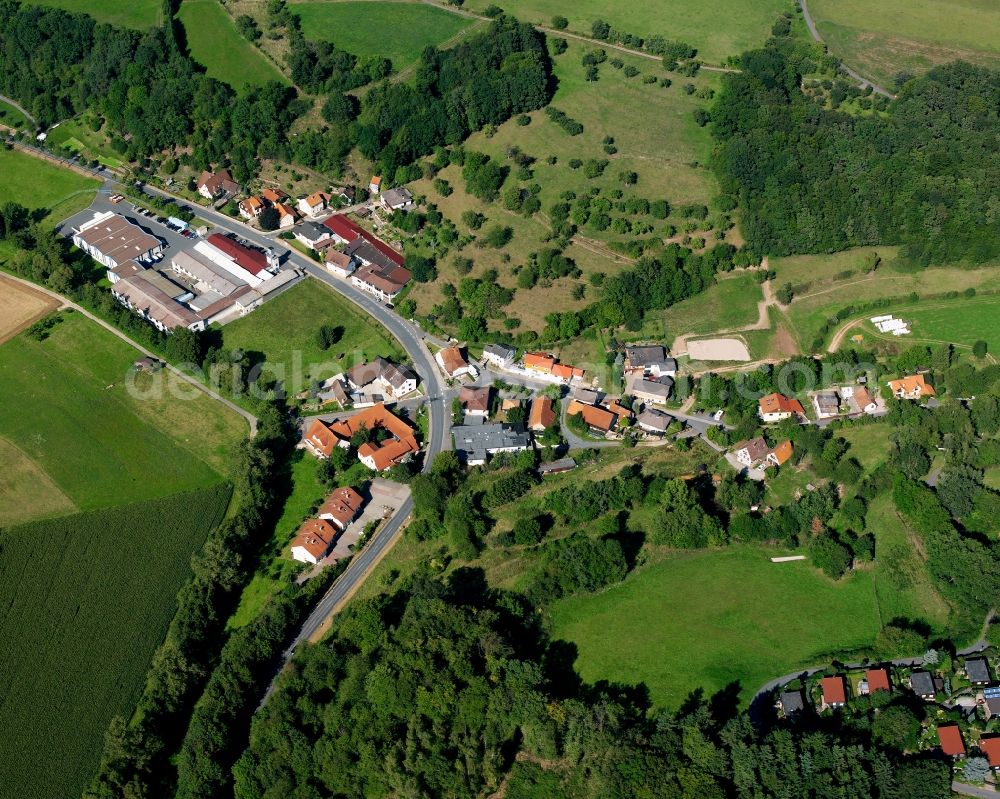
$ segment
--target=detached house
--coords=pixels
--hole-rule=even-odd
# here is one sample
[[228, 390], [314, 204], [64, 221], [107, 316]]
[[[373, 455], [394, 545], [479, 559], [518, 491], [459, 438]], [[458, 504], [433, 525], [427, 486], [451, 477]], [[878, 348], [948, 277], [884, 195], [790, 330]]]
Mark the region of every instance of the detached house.
[[793, 453], [793, 446], [790, 440], [785, 440], [777, 445], [767, 453], [765, 460], [768, 466], [780, 467], [790, 459]]
[[554, 406], [553, 400], [547, 396], [538, 396], [532, 400], [529, 413], [528, 423], [529, 429], [535, 432], [543, 432], [556, 422], [557, 416]]
[[765, 441], [761, 436], [735, 444], [733, 449], [733, 453], [739, 463], [747, 468], [751, 468], [762, 461], [768, 456], [770, 449]]
[[201, 173], [196, 185], [199, 194], [210, 201], [239, 193], [241, 188], [239, 184], [235, 182], [227, 169], [222, 169], [214, 173], [207, 170]]
[[673, 388], [673, 380], [669, 377], [663, 377], [658, 380], [636, 379], [632, 385], [631, 392], [633, 397], [645, 403], [666, 405]]
[[1000, 736], [992, 735], [994, 736], [984, 736], [980, 738], [978, 746], [981, 752], [986, 758], [991, 769], [995, 771], [1000, 770]]
[[992, 682], [988, 662], [985, 658], [973, 658], [965, 660], [965, 668], [966, 674], [971, 684], [979, 686], [986, 685]]
[[340, 277], [345, 278], [349, 277], [353, 272], [355, 268], [355, 263], [352, 257], [332, 247], [327, 247], [324, 260], [326, 268]]
[[241, 217], [248, 220], [256, 219], [266, 206], [262, 199], [256, 196], [250, 196], [239, 203], [238, 209]]
[[333, 241], [327, 228], [314, 222], [306, 221], [297, 227], [294, 234], [297, 241], [312, 250], [319, 250], [330, 245]]
[[467, 416], [487, 417], [489, 413], [491, 388], [489, 386], [481, 387], [464, 386], [460, 389], [459, 400], [464, 411]]
[[798, 400], [789, 398], [779, 393], [773, 393], [759, 398], [759, 414], [762, 421], [769, 423], [781, 421], [790, 418], [794, 415], [799, 416], [804, 416], [804, 409]]
[[653, 408], [647, 408], [642, 411], [637, 418], [637, 422], [640, 428], [647, 433], [660, 436], [664, 435], [674, 419], [669, 415]]
[[313, 564], [318, 563], [328, 552], [336, 538], [338, 533], [337, 529], [328, 521], [323, 519], [310, 519], [303, 523], [291, 544], [291, 556], [298, 561]]
[[381, 357], [376, 357], [373, 361], [356, 365], [347, 371], [345, 376], [352, 390], [358, 391], [370, 386], [380, 393], [399, 399], [415, 391], [418, 383], [417, 375], [407, 367], [395, 364]]
[[822, 699], [822, 708], [838, 708], [846, 705], [847, 697], [846, 690], [846, 683], [843, 675], [834, 675], [836, 676], [825, 677], [821, 679]]
[[435, 354], [435, 359], [442, 371], [447, 377], [455, 379], [464, 375], [468, 375], [474, 378], [477, 376], [476, 370], [465, 358], [460, 348], [452, 346], [442, 349]]
[[877, 691], [891, 691], [891, 687], [889, 673], [886, 668], [866, 669], [865, 679], [859, 683], [859, 692], [862, 694], [871, 694]]
[[411, 193], [405, 188], [394, 188], [386, 191], [381, 194], [380, 199], [382, 206], [388, 210], [401, 210], [413, 206], [413, 198]]
[[888, 381], [888, 386], [894, 395], [899, 399], [918, 400], [926, 396], [934, 396], [935, 392], [934, 387], [927, 383], [923, 374], [907, 376], [897, 380]]
[[308, 196], [299, 199], [297, 205], [299, 212], [306, 216], [315, 216], [323, 212], [327, 207], [330, 196], [322, 192], [316, 192]]
[[261, 199], [266, 203], [273, 206], [279, 203], [285, 203], [288, 199], [288, 194], [279, 189], [271, 188], [266, 188], [261, 193]]
[[1000, 686], [984, 687], [983, 694], [987, 719], [1000, 716]]
[[617, 416], [606, 409], [584, 404], [576, 400], [571, 400], [566, 411], [567, 416], [580, 416], [590, 429], [602, 433], [609, 433], [617, 423]]
[[279, 216], [279, 229], [285, 230], [294, 226], [298, 218], [295, 211], [288, 205], [283, 202], [276, 202], [273, 206]]
[[945, 724], [939, 726], [937, 731], [941, 749], [944, 755], [954, 758], [959, 758], [964, 757], [966, 751], [964, 741], [958, 726], [954, 724]]
[[933, 701], [939, 688], [938, 682], [928, 671], [913, 671], [910, 676], [910, 686], [913, 692], [922, 698], [927, 701]]
[[657, 378], [664, 376], [671, 377], [676, 376], [677, 366], [676, 360], [667, 357], [665, 347], [658, 345], [645, 345], [641, 346], [629, 346], [625, 348], [624, 370], [628, 374], [636, 374], [647, 375]]
[[517, 351], [512, 348], [501, 344], [487, 344], [484, 349], [482, 359], [484, 364], [500, 369], [508, 369], [512, 364]]

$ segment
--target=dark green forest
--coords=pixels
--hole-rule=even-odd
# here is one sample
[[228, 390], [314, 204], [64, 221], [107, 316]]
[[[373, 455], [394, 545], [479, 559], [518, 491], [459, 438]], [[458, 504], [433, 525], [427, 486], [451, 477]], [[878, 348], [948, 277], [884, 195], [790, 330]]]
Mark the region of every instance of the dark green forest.
[[739, 74], [728, 74], [711, 114], [711, 129], [717, 141], [713, 164], [724, 192], [739, 199], [747, 247], [757, 256], [831, 252], [851, 247], [878, 244], [901, 244], [908, 259], [923, 265], [967, 260], [980, 263], [1000, 255], [1000, 76], [995, 71], [961, 62], [938, 67], [904, 85], [886, 112], [856, 116], [840, 111], [825, 110], [801, 92], [802, 76], [816, 70], [807, 47], [785, 38], [774, 38], [762, 49], [743, 54]]
[[725, 692], [713, 698], [695, 695], [677, 712], [651, 711], [642, 690], [609, 685], [583, 685], [567, 665], [573, 658], [564, 645], [548, 641], [536, 626], [536, 616], [521, 597], [487, 590], [477, 570], [455, 572], [446, 583], [418, 576], [394, 594], [354, 604], [338, 621], [328, 645], [306, 648], [253, 724], [250, 745], [235, 767], [235, 795], [241, 799], [281, 799], [313, 797], [472, 797], [489, 795], [503, 783], [507, 799], [559, 799], [573, 797], [659, 797], [675, 799], [838, 797], [881, 799], [942, 799], [950, 794], [950, 768], [944, 761], [904, 757], [873, 743], [867, 730], [839, 731], [816, 720], [797, 726], [755, 727], [748, 715], [736, 712], [735, 694]]

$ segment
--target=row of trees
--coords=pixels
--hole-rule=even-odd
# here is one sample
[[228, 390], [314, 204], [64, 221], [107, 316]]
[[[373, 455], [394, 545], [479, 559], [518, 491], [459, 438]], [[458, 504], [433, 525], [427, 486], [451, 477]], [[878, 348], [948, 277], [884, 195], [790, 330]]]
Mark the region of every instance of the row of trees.
[[960, 62], [936, 68], [905, 85], [884, 114], [857, 116], [824, 109], [801, 92], [802, 76], [816, 70], [808, 46], [782, 36], [771, 40], [764, 48], [743, 54], [738, 74], [728, 74], [711, 114], [711, 129], [719, 144], [713, 164], [724, 191], [739, 198], [747, 247], [757, 255], [826, 252], [876, 244], [903, 244], [906, 255], [922, 265], [968, 259], [979, 263], [1000, 255], [1000, 233], [994, 222], [1000, 208], [1000, 157], [994, 145], [1000, 126], [994, 110], [1000, 102], [1000, 81], [992, 70]]

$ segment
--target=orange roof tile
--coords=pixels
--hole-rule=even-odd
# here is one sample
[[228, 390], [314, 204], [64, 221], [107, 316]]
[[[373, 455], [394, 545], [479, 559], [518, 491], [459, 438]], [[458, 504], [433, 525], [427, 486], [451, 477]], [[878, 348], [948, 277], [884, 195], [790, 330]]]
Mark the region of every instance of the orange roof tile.
[[304, 440], [319, 452], [328, 457], [339, 443], [340, 439], [325, 423], [318, 419], [312, 422], [307, 431]]
[[876, 669], [870, 669], [866, 671], [866, 679], [870, 693], [879, 690], [891, 691], [888, 672], [885, 668], [878, 668]]
[[525, 368], [534, 369], [539, 371], [552, 372], [556, 359], [548, 353], [536, 352], [527, 352], [523, 357], [523, 361]]
[[778, 466], [782, 465], [787, 462], [793, 453], [793, 446], [790, 440], [782, 441], [772, 449], [769, 454], [773, 456]]
[[304, 549], [314, 558], [318, 560], [324, 556], [339, 532], [328, 521], [321, 519], [311, 519], [303, 523], [291, 544], [292, 548], [300, 547]]
[[846, 703], [846, 690], [844, 678], [840, 675], [825, 677], [821, 681], [823, 700], [826, 704], [833, 704]]
[[941, 747], [944, 754], [951, 756], [961, 755], [965, 754], [965, 747], [961, 732], [958, 726], [953, 724], [939, 726], [937, 731]]
[[362, 496], [352, 488], [344, 487], [332, 492], [326, 499], [318, 512], [319, 516], [329, 515], [342, 527], [346, 526], [354, 517], [363, 505], [364, 501]]
[[991, 736], [989, 737], [982, 737], [979, 742], [979, 748], [986, 757], [991, 767], [996, 768], [1000, 767], [1000, 736]]
[[540, 396], [533, 399], [530, 408], [528, 426], [534, 430], [542, 430], [546, 429], [556, 421], [556, 415], [553, 400], [547, 396]]
[[760, 412], [764, 414], [789, 413], [804, 415], [804, 410], [801, 404], [798, 400], [789, 398], [779, 393], [772, 393], [759, 399]]
[[617, 418], [613, 413], [604, 409], [582, 403], [576, 400], [572, 400], [567, 408], [567, 415], [574, 416], [579, 414], [590, 427], [604, 431], [610, 431], [613, 427]]
[[270, 203], [276, 204], [284, 201], [288, 196], [283, 190], [268, 188], [262, 191], [261, 196], [264, 200]]
[[438, 353], [444, 369], [449, 375], [454, 375], [456, 371], [468, 367], [468, 364], [458, 347], [448, 347], [443, 349]]
[[898, 380], [889, 381], [889, 386], [894, 393], [898, 393], [902, 392], [904, 395], [933, 396], [935, 393], [934, 387], [927, 383], [923, 375], [918, 373], [918, 375], [906, 376]]

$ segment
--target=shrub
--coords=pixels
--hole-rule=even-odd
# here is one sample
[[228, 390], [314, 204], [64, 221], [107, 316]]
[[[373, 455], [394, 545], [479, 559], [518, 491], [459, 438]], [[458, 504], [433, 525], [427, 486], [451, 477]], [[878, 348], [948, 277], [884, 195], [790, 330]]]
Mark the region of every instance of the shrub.
[[567, 18], [563, 16], [557, 15], [552, 18], [551, 26], [557, 30], [564, 30], [567, 28], [569, 23]]

